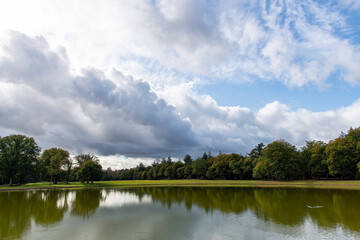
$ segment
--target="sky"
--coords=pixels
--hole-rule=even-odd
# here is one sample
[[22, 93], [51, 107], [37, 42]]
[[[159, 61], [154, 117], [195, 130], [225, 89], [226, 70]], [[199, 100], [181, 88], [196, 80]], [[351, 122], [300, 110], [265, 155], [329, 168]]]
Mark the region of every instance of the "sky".
[[148, 164], [163, 157], [183, 158], [187, 152], [194, 158], [206, 151], [245, 154], [260, 142], [267, 144], [281, 138], [301, 148], [309, 140], [329, 141], [350, 128], [360, 126], [360, 0], [321, 1], [271, 0], [204, 1], [200, 0], [126, 0], [122, 1], [108, 0], [6, 0], [0, 2], [0, 135], [21, 134], [33, 137], [42, 149], [61, 146], [72, 154], [91, 153], [98, 155], [104, 167], [121, 168], [133, 167], [141, 162]]

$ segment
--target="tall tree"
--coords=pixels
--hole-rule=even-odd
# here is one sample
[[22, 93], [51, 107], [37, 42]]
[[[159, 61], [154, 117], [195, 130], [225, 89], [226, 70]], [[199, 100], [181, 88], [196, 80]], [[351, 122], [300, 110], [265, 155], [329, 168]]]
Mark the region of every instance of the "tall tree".
[[102, 167], [99, 162], [93, 161], [88, 161], [84, 163], [83, 164], [77, 174], [80, 181], [81, 180], [83, 182], [85, 181], [93, 183], [93, 181], [100, 180], [102, 179]]
[[[69, 152], [63, 149], [59, 148], [50, 148], [52, 149], [48, 149], [43, 152], [40, 159], [47, 173], [50, 177], [50, 182], [57, 183], [58, 179], [57, 177], [61, 175], [62, 173], [66, 173], [64, 174], [69, 177], [68, 174], [70, 174], [72, 163], [70, 157]], [[68, 181], [68, 179], [65, 180]]]
[[184, 162], [186, 165], [190, 165], [192, 162], [193, 161], [190, 155], [188, 154], [186, 154], [184, 158]]
[[328, 177], [329, 170], [326, 161], [327, 161], [327, 157], [325, 151], [326, 145], [324, 142], [320, 141], [306, 141], [306, 146], [302, 147], [300, 155], [301, 157], [301, 169], [306, 179], [307, 178], [323, 178]]
[[207, 160], [209, 157], [206, 152], [204, 152], [202, 158], [202, 159]]
[[[102, 179], [103, 175], [102, 171], [102, 167], [99, 161], [98, 157], [92, 154], [82, 154], [75, 156], [75, 159], [77, 164], [76, 171], [78, 179], [83, 182], [87, 181], [88, 184], [90, 180], [92, 183], [94, 180], [98, 180]], [[136, 172], [135, 168], [133, 168], [129, 170], [125, 170], [120, 173], [120, 179], [126, 180], [134, 179], [135, 176], [136, 178]], [[140, 167], [144, 167], [142, 164]]]
[[15, 180], [18, 184], [26, 181], [27, 178], [34, 172], [34, 168], [37, 162], [37, 158], [40, 152], [40, 149], [33, 138], [22, 135], [12, 135], [0, 138], [0, 172], [3, 177], [8, 180], [11, 186]]
[[80, 166], [86, 162], [91, 161], [98, 162], [99, 164], [99, 160], [98, 157], [92, 154], [82, 154], [75, 156], [75, 160], [78, 167], [82, 167]]
[[169, 179], [175, 179], [176, 177], [176, 170], [174, 164], [172, 165], [167, 167], [164, 172], [164, 176]]
[[341, 136], [334, 140], [329, 142], [326, 148], [326, 152], [328, 156], [327, 162], [329, 169], [329, 173], [333, 176], [344, 178], [355, 178], [358, 174], [358, 170], [357, 165], [360, 161], [360, 128], [353, 129], [351, 128], [346, 135], [342, 134]]
[[184, 178], [187, 179], [191, 179], [193, 175], [192, 176], [193, 170], [192, 165], [186, 165], [184, 169]]
[[208, 178], [213, 179], [232, 179], [234, 178], [234, 174], [231, 168], [230, 167], [230, 162], [232, 158], [237, 158], [234, 156], [238, 154], [233, 153], [232, 155], [223, 154], [219, 155], [218, 156], [208, 160], [208, 161], [212, 160], [212, 164], [211, 165], [208, 169], [206, 175]]
[[237, 179], [250, 179], [252, 175], [252, 169], [250, 165], [251, 170], [250, 173], [248, 168], [249, 162], [245, 160], [250, 158], [246, 158], [238, 154], [232, 153], [234, 154], [229, 155], [229, 166], [236, 180]]
[[253, 148], [249, 154], [250, 157], [253, 158], [257, 159], [258, 158], [262, 155], [262, 151], [263, 151], [265, 146], [262, 142], [260, 143], [255, 147]]
[[[266, 171], [265, 176], [277, 180], [283, 180], [298, 179], [300, 175], [299, 167], [300, 163], [299, 153], [296, 149], [296, 147], [287, 142], [283, 140], [279, 140], [273, 142], [266, 146], [262, 152], [262, 156], [260, 156], [258, 163], [254, 170], [255, 171], [261, 170], [260, 172], [264, 170]], [[254, 178], [256, 174], [257, 175], [254, 171]], [[266, 168], [263, 167], [266, 166]]]
[[[193, 162], [191, 166], [192, 166], [192, 174], [194, 177], [204, 179], [206, 177], [207, 167], [206, 159], [203, 158], [199, 158]], [[204, 155], [206, 154], [205, 152]]]

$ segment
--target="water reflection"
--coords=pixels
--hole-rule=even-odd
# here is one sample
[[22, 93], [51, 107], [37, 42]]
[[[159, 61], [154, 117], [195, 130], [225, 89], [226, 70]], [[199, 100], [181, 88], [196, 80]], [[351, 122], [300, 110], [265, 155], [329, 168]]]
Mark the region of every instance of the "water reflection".
[[99, 189], [80, 189], [76, 191], [76, 196], [73, 202], [72, 203], [71, 215], [76, 216], [80, 216], [84, 218], [88, 218], [95, 213], [95, 212], [100, 205], [100, 202], [105, 200], [106, 199], [103, 195], [101, 190]]
[[[199, 209], [205, 213], [202, 219], [217, 212], [227, 215], [251, 217], [265, 223], [270, 222], [286, 228], [291, 227], [305, 228], [310, 219], [311, 223], [324, 229], [342, 229], [360, 234], [360, 191], [340, 190], [269, 188], [228, 188], [206, 187], [141, 187], [125, 189], [99, 189], [95, 188], [74, 190], [50, 190], [7, 192], [0, 192], [0, 239], [19, 239], [25, 236], [29, 237], [35, 227], [45, 227], [49, 229], [67, 225], [63, 222], [65, 217], [72, 227], [93, 221], [95, 227], [106, 229], [114, 224], [114, 228], [104, 230], [104, 234], [109, 233], [115, 229], [125, 232], [135, 226], [140, 221], [142, 228], [158, 228], [165, 224], [169, 225], [168, 229], [164, 229], [163, 235], [165, 240], [165, 232], [173, 228], [173, 233], [179, 231], [179, 235], [186, 233], [191, 238], [195, 222], [191, 223], [197, 215], [185, 215], [181, 212], [194, 213], [194, 208]], [[162, 209], [169, 209], [172, 214], [166, 216], [166, 220], [159, 225], [154, 224], [154, 219], [164, 213]], [[98, 209], [103, 209], [100, 216], [96, 217]], [[308, 206], [324, 206], [320, 208], [312, 208]], [[151, 231], [160, 234], [156, 229]], [[155, 239], [155, 236], [145, 239]], [[134, 205], [143, 207], [130, 207]], [[163, 206], [159, 208], [150, 206]], [[123, 209], [120, 215], [119, 209]]]
[[[122, 190], [121, 191], [131, 192], [139, 196], [150, 195], [154, 202], [159, 202], [170, 209], [173, 203], [182, 204], [190, 211], [193, 205], [203, 208], [207, 213], [218, 210], [224, 213], [231, 213], [240, 214], [248, 210], [252, 211], [257, 217], [266, 221], [271, 221], [279, 224], [293, 226], [301, 225], [309, 217], [320, 226], [329, 228], [344, 227], [352, 231], [360, 232], [360, 191], [341, 190], [311, 189], [279, 188], [244, 188], [190, 187], [185, 188], [165, 187], [159, 188], [145, 187]], [[311, 206], [323, 206], [320, 208], [311, 208]]]

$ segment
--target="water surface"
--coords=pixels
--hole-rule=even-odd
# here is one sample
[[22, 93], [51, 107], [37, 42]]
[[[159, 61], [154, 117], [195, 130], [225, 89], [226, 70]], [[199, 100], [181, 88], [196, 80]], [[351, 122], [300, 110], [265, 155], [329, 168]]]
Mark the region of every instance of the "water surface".
[[289, 188], [193, 187], [141, 187], [124, 189], [105, 189], [97, 188], [70, 190], [37, 190], [10, 192], [0, 192], [0, 239], [120, 239], [167, 239], [311, 239], [360, 239], [360, 191], [350, 190], [304, 189]]

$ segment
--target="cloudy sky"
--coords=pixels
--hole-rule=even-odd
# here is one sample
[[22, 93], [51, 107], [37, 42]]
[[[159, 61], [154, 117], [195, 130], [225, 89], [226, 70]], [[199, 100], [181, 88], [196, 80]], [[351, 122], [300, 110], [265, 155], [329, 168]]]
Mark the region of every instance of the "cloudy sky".
[[206, 151], [229, 153], [234, 152], [245, 154], [260, 142], [268, 143], [281, 138], [300, 147], [308, 140], [329, 141], [350, 128], [360, 126], [360, 0], [327, 1], [265, 0], [210, 1], [192, 0], [131, 0], [127, 1], [107, 0], [6, 0], [0, 2], [0, 136], [18, 133], [33, 137], [43, 149], [60, 146], [75, 154], [90, 152], [101, 156], [102, 165], [118, 168], [136, 166], [140, 161], [149, 163], [156, 158], [171, 156], [182, 159], [186, 152], [195, 157]]

